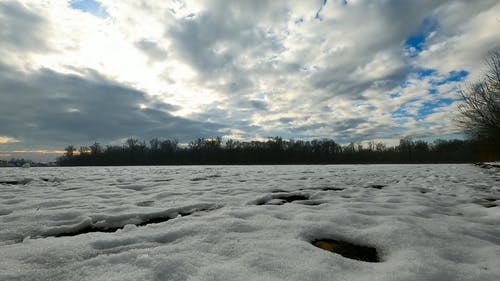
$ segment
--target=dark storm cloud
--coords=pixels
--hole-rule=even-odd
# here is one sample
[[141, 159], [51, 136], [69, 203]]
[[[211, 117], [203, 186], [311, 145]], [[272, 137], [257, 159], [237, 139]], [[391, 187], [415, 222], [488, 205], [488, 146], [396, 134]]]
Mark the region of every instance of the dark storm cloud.
[[71, 143], [78, 144], [96, 140], [107, 141], [133, 136], [144, 138], [161, 137], [175, 137], [182, 141], [189, 140], [196, 137], [217, 135], [217, 131], [221, 126], [211, 123], [197, 122], [173, 116], [167, 110], [176, 109], [173, 105], [156, 102], [146, 97], [144, 93], [111, 81], [92, 72], [86, 77], [59, 73], [48, 69], [42, 69], [29, 73], [23, 73], [0, 63], [0, 134], [18, 139], [22, 142], [10, 145], [34, 146], [42, 144], [46, 147], [58, 147], [62, 145]]
[[46, 21], [35, 13], [29, 10], [21, 4], [11, 1], [6, 2], [0, 2], [0, 50], [14, 49], [17, 51], [43, 51], [50, 48], [46, 45], [45, 35], [49, 26]]

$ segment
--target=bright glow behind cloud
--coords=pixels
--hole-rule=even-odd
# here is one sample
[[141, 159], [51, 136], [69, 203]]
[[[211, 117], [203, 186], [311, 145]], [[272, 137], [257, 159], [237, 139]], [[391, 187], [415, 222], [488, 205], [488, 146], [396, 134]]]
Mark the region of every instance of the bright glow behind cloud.
[[4, 136], [0, 136], [0, 144], [11, 143], [20, 142], [14, 138]]

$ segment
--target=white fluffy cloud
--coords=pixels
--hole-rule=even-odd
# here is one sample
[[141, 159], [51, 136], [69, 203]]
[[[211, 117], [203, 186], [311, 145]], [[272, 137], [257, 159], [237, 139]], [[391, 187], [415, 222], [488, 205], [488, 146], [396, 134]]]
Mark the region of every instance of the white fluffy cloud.
[[[404, 136], [443, 136], [458, 132], [453, 123], [456, 104], [456, 89], [464, 78], [475, 78], [480, 72], [483, 58], [490, 51], [500, 48], [500, 4], [493, 0], [475, 2], [462, 0], [388, 1], [351, 0], [309, 1], [180, 1], [127, 1], [93, 0], [65, 1], [20, 1], [0, 2], [0, 63], [30, 78], [39, 75], [41, 69], [50, 70], [54, 77], [69, 77], [73, 75], [87, 79], [90, 72], [95, 72], [100, 77], [144, 94], [145, 98], [169, 105], [166, 114], [192, 122], [211, 122], [217, 130], [212, 133], [230, 137], [247, 138], [274, 136], [309, 138], [328, 137], [344, 142], [378, 139], [394, 139]], [[86, 139], [107, 138], [90, 130]], [[3, 92], [0, 96], [2, 103], [8, 103], [12, 97]], [[0, 135], [13, 138], [15, 133], [4, 128]], [[123, 128], [114, 137], [134, 135]], [[49, 96], [57, 94], [47, 85], [42, 92]], [[16, 132], [17, 146], [23, 146], [23, 137]], [[146, 116], [140, 126], [149, 126]], [[78, 96], [83, 91], [69, 91]], [[158, 120], [151, 118], [151, 127]], [[80, 97], [71, 97], [77, 103]], [[175, 135], [175, 127], [169, 133]], [[179, 132], [186, 133], [182, 127]]]

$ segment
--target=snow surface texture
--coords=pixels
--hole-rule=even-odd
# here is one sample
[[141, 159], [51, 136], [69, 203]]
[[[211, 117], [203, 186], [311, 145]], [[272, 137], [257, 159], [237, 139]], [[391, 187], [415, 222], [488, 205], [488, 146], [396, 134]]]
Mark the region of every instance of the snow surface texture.
[[[0, 222], [0, 280], [496, 280], [500, 278], [500, 169], [467, 165], [354, 165], [350, 166], [196, 166], [174, 167], [112, 167], [0, 169]], [[310, 243], [316, 239], [334, 239], [374, 247], [379, 251], [381, 263], [372, 263], [349, 259], [318, 248]]]

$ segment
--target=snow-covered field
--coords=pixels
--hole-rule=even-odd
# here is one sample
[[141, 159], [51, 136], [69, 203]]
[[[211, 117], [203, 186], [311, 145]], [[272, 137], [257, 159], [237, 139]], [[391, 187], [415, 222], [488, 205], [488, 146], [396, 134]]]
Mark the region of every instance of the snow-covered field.
[[[343, 166], [204, 166], [164, 167], [0, 168], [0, 232], [0, 280], [496, 280], [500, 280], [500, 205], [500, 169], [461, 165], [349, 165]], [[336, 239], [376, 248], [382, 261], [377, 263], [354, 260], [313, 246], [311, 241], [322, 238]]]

